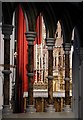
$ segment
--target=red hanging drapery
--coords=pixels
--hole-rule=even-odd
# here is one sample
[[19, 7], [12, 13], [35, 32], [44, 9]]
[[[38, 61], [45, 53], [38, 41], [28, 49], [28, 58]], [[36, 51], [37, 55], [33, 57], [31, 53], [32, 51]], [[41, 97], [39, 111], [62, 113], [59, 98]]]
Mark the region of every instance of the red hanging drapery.
[[[16, 85], [17, 83], [17, 98], [18, 102], [17, 100], [18, 106], [18, 112], [22, 112], [24, 111], [24, 107], [23, 104], [24, 106], [23, 102], [24, 104], [23, 99], [23, 93], [28, 91], [28, 82], [27, 71], [26, 66], [28, 63], [28, 52], [27, 54], [28, 49], [28, 45], [27, 45], [28, 43], [26, 39], [25, 33], [26, 31], [26, 26], [23, 12], [21, 7], [19, 4], [17, 11], [17, 80]], [[37, 28], [36, 26], [37, 38], [35, 40], [34, 44], [41, 44], [42, 38], [42, 17], [43, 16], [39, 15], [37, 21]]]
[[36, 26], [37, 38], [36, 36], [34, 44], [41, 44], [42, 40], [42, 18], [41, 14], [40, 14], [37, 19]]
[[23, 103], [23, 93], [27, 91], [28, 91], [28, 83], [26, 64], [27, 66], [28, 60], [27, 51], [28, 47], [25, 34], [26, 30], [26, 25], [23, 12], [21, 7], [19, 4], [17, 11], [17, 88], [18, 86], [17, 90], [19, 91], [17, 91], [18, 95], [17, 93], [18, 97], [17, 95], [18, 99], [18, 112], [23, 112], [23, 107], [24, 109], [23, 105], [24, 101]]

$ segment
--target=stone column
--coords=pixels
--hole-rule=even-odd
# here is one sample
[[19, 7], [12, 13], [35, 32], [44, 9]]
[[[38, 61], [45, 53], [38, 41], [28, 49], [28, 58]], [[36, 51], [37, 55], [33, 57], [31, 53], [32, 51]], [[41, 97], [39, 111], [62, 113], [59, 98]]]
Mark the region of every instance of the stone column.
[[11, 110], [9, 104], [9, 99], [10, 91], [9, 93], [10, 87], [10, 72], [11, 74], [10, 67], [10, 35], [12, 34], [13, 26], [12, 25], [4, 24], [2, 27], [2, 33], [4, 36], [4, 70], [2, 72], [4, 75], [3, 92], [3, 108], [2, 112], [5, 113], [11, 113]]
[[46, 38], [46, 44], [48, 47], [48, 107], [46, 108], [46, 112], [55, 112], [55, 109], [53, 103], [53, 47], [55, 44], [55, 38]]
[[79, 61], [80, 59], [79, 68], [79, 75], [78, 88], [78, 118], [83, 119], [83, 111], [82, 113], [83, 107], [83, 47], [80, 47], [79, 54]]
[[35, 112], [36, 111], [33, 104], [33, 90], [34, 76], [34, 41], [36, 36], [36, 32], [28, 32], [26, 33], [25, 33], [28, 43], [28, 64], [27, 68], [28, 74], [27, 73], [28, 77], [28, 105], [26, 111], [29, 112]]
[[80, 51], [79, 55], [80, 53], [80, 65], [82, 63], [83, 59], [83, 47], [80, 47], [79, 53]]
[[[2, 44], [3, 40], [2, 42], [1, 36], [2, 30], [1, 31], [2, 27], [1, 29], [2, 21], [2, 2], [0, 0], [0, 65], [2, 61], [2, 57], [1, 59], [2, 55], [2, 51], [1, 48]], [[2, 118], [2, 98], [3, 100], [2, 96], [3, 98], [2, 93], [2, 73], [0, 72], [0, 118]], [[0, 71], [1, 71], [2, 67], [0, 67]]]
[[71, 111], [70, 104], [70, 56], [71, 44], [69, 43], [64, 43], [64, 47], [63, 45], [65, 53], [65, 80], [64, 78], [65, 82], [65, 104], [64, 111], [66, 112], [70, 112]]

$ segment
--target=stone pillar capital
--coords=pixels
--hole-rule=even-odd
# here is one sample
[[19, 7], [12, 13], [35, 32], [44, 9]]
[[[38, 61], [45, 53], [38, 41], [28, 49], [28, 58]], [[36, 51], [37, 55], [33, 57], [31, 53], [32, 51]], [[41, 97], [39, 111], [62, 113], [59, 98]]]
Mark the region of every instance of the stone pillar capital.
[[64, 80], [66, 81], [70, 81], [70, 78], [69, 77], [65, 77]]
[[46, 78], [48, 78], [48, 80], [53, 80], [54, 77], [50, 75]]
[[8, 75], [12, 73], [12, 71], [10, 70], [3, 70], [2, 73]]
[[2, 34], [4, 34], [4, 39], [10, 39], [10, 35], [12, 34], [13, 28], [14, 26], [7, 24], [3, 24], [2, 27]]
[[30, 32], [27, 32], [25, 33], [27, 41], [28, 41], [28, 45], [34, 45], [34, 41], [36, 36], [36, 32], [28, 31]]
[[46, 45], [48, 46], [48, 50], [53, 50], [53, 46], [55, 45], [55, 38], [47, 38], [45, 39], [46, 41]]
[[71, 43], [64, 43], [63, 45], [64, 51], [70, 51], [71, 49]]

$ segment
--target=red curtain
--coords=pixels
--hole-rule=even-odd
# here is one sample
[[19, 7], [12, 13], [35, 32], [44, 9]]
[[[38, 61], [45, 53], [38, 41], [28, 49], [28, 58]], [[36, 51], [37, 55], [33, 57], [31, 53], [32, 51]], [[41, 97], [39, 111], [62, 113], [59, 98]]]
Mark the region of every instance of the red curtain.
[[24, 103], [23, 105], [24, 102], [23, 101], [23, 93], [27, 91], [28, 91], [28, 86], [27, 75], [27, 71], [26, 66], [28, 62], [28, 60], [27, 51], [28, 47], [25, 34], [26, 30], [26, 26], [23, 12], [21, 7], [19, 4], [17, 11], [17, 91], [18, 95], [17, 93], [18, 97], [17, 95], [18, 99], [17, 98], [18, 102], [18, 112], [23, 112], [24, 108], [23, 110], [24, 106], [23, 108]]
[[40, 14], [37, 19], [36, 27], [37, 37], [36, 36], [34, 44], [41, 44], [42, 38], [42, 18], [41, 14]]
[[[26, 67], [28, 63], [28, 52], [27, 54], [28, 49], [28, 45], [27, 45], [28, 43], [26, 39], [25, 33], [26, 31], [26, 26], [23, 12], [21, 7], [19, 4], [17, 11], [17, 55], [18, 53], [17, 58], [17, 83], [16, 81], [17, 87], [17, 92], [16, 90], [17, 94], [17, 100], [18, 112], [23, 112], [24, 110], [24, 104], [23, 97], [23, 93], [28, 91], [28, 82], [27, 71]], [[36, 26], [37, 38], [35, 40], [34, 44], [41, 44], [42, 36], [42, 17], [43, 16], [39, 15], [37, 21], [37, 28]]]
[[42, 17], [40, 13], [39, 18], [39, 43], [37, 44], [41, 44], [42, 40]]

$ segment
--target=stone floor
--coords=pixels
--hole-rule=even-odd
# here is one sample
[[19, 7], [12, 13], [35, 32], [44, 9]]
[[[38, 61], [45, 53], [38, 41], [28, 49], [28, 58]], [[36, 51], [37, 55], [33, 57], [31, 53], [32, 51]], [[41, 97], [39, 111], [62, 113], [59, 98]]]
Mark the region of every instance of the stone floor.
[[14, 119], [19, 118], [64, 118], [62, 119], [67, 118], [73, 118], [74, 120], [75, 117], [73, 113], [71, 112], [59, 112], [51, 113], [41, 112], [37, 112], [35, 113], [22, 113], [16, 114], [12, 114], [6, 115], [8, 114], [4, 115], [3, 114], [3, 118], [16, 118]]

